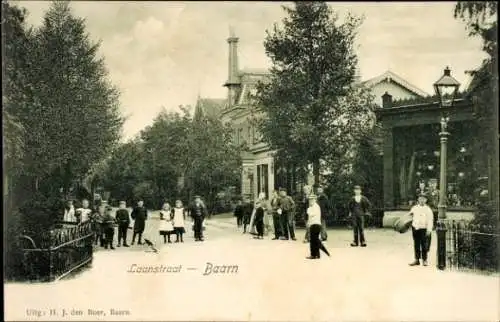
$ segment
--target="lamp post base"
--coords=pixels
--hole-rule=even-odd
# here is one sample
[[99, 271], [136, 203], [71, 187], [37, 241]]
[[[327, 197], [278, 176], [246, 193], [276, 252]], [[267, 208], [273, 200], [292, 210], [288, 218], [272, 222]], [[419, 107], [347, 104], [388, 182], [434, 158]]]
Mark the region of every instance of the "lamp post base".
[[444, 270], [446, 267], [446, 233], [447, 231], [445, 223], [442, 219], [439, 219], [437, 225], [436, 229], [437, 235], [437, 268], [440, 270]]

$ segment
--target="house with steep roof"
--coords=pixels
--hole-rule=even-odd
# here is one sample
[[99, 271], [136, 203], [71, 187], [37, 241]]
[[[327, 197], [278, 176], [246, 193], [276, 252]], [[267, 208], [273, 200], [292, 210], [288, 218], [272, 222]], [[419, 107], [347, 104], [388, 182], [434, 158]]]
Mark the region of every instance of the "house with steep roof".
[[196, 117], [202, 115], [211, 118], [216, 118], [220, 117], [222, 111], [227, 103], [227, 99], [213, 98], [204, 98], [198, 97], [195, 107], [195, 111], [194, 116]]
[[[254, 199], [260, 192], [264, 192], [268, 198], [272, 190], [282, 187], [286, 187], [290, 193], [301, 190], [301, 185], [309, 182], [300, 182], [293, 171], [289, 171], [281, 166], [275, 164], [274, 155], [275, 151], [271, 151], [267, 143], [262, 141], [262, 137], [258, 132], [254, 120], [263, 116], [256, 108], [252, 101], [252, 96], [256, 91], [256, 86], [259, 81], [265, 81], [269, 74], [269, 70], [259, 69], [239, 69], [238, 62], [238, 39], [235, 35], [233, 30], [227, 40], [229, 46], [228, 65], [228, 77], [224, 85], [227, 89], [227, 97], [225, 106], [220, 115], [223, 121], [231, 125], [234, 131], [234, 141], [239, 144], [246, 144], [248, 148], [242, 155], [242, 168], [241, 191], [242, 195]], [[372, 91], [376, 97], [376, 102], [382, 109], [382, 97], [385, 93], [395, 100], [425, 97], [429, 95], [391, 71], [386, 72], [380, 76], [361, 82], [358, 69], [356, 79], [367, 86], [371, 87]]]
[[393, 72], [389, 70], [381, 75], [362, 82], [365, 86], [370, 87], [375, 98], [375, 103], [381, 107], [382, 105], [382, 97], [386, 92], [392, 96], [395, 100], [412, 99], [420, 97], [427, 97], [429, 94], [413, 85]]

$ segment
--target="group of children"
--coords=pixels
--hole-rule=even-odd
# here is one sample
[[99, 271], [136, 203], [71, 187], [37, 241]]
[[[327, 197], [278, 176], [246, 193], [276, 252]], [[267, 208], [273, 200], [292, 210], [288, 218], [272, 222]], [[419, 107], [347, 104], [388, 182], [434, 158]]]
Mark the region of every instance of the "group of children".
[[[115, 227], [118, 231], [117, 247], [130, 247], [127, 243], [127, 233], [129, 229], [133, 230], [133, 236], [131, 245], [134, 245], [137, 236], [138, 238], [138, 244], [142, 245], [142, 235], [145, 229], [148, 213], [143, 201], [139, 200], [137, 204], [133, 209], [130, 215], [125, 201], [120, 201], [119, 208], [116, 212], [116, 216], [113, 216], [113, 208], [104, 201], [93, 210], [89, 206], [89, 201], [84, 199], [80, 208], [76, 209], [72, 200], [68, 201], [64, 211], [63, 220], [64, 226], [72, 227], [86, 223], [90, 223], [95, 234], [95, 245], [99, 245], [107, 249], [115, 249], [113, 244]], [[164, 203], [160, 212], [160, 218], [159, 233], [163, 238], [164, 243], [172, 243], [171, 236], [176, 235], [175, 243], [184, 242], [183, 236], [186, 232], [185, 225], [186, 216], [188, 213], [192, 216], [195, 241], [203, 241], [204, 220], [208, 213], [207, 209], [200, 196], [196, 195], [194, 199], [193, 205], [185, 209], [181, 200], [176, 200], [175, 207], [172, 208], [168, 202]], [[131, 218], [135, 222], [131, 228]], [[148, 243], [147, 239], [143, 240]]]
[[175, 243], [179, 242], [184, 243], [183, 236], [185, 232], [185, 226], [186, 212], [184, 208], [181, 200], [176, 200], [174, 209], [173, 207], [172, 209], [169, 203], [165, 203], [162, 208], [160, 212], [160, 219], [159, 234], [163, 237], [164, 243], [171, 243], [171, 235], [175, 235], [176, 237]]

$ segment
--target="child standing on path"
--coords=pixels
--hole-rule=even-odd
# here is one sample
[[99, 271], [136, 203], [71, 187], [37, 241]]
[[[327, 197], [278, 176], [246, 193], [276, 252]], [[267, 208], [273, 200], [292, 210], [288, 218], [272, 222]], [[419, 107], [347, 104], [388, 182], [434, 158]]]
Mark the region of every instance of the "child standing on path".
[[164, 203], [161, 211], [160, 212], [160, 218], [159, 233], [162, 237], [163, 235], [164, 243], [167, 243], [167, 237], [168, 239], [168, 243], [171, 243], [170, 235], [174, 232], [174, 228], [172, 222], [171, 212], [171, 208], [170, 204], [166, 203]]
[[112, 207], [108, 206], [107, 206], [105, 211], [105, 215], [103, 217], [103, 230], [105, 238], [104, 244], [104, 248], [108, 250], [108, 245], [111, 250], [114, 250], [113, 243], [114, 234], [115, 226], [115, 219], [112, 215]]
[[105, 213], [105, 207], [104, 205], [100, 205], [97, 209], [97, 211], [93, 214], [91, 219], [92, 221], [93, 228], [95, 233], [95, 244], [96, 246], [100, 245], [100, 247], [104, 247], [104, 239], [103, 224], [103, 220]]
[[175, 206], [172, 210], [173, 227], [176, 234], [176, 243], [180, 242], [183, 243], [183, 235], [185, 232], [184, 224], [186, 215], [184, 210], [183, 205], [181, 200], [176, 200]]
[[420, 265], [420, 259], [422, 259], [424, 267], [428, 265], [427, 259], [427, 255], [429, 247], [430, 238], [433, 228], [433, 213], [431, 208], [426, 204], [427, 200], [427, 194], [421, 193], [418, 198], [418, 204], [412, 207], [409, 214], [413, 217], [412, 226], [412, 232], [414, 244], [414, 252], [415, 260], [408, 265], [412, 266], [416, 266]]
[[117, 246], [120, 247], [121, 245], [122, 240], [123, 242], [123, 246], [126, 247], [130, 247], [127, 243], [127, 234], [130, 223], [129, 213], [127, 209], [126, 208], [126, 202], [124, 201], [120, 201], [120, 203], [119, 208], [116, 213], [116, 220], [118, 224], [118, 241]]

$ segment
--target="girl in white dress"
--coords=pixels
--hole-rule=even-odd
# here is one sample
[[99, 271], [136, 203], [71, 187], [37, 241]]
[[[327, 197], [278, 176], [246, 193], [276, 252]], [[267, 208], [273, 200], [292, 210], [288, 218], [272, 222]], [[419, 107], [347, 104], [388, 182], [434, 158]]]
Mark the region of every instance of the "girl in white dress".
[[168, 243], [171, 243], [170, 235], [174, 232], [174, 229], [172, 221], [171, 212], [171, 206], [167, 203], [165, 203], [162, 208], [160, 212], [160, 218], [159, 233], [162, 237], [163, 235], [164, 243], [167, 243], [167, 237], [168, 239]]
[[63, 226], [63, 227], [67, 227], [70, 228], [75, 226], [78, 222], [78, 220], [76, 214], [76, 210], [73, 203], [73, 200], [68, 200], [65, 208], [64, 211], [63, 221], [65, 222]]
[[172, 212], [173, 224], [176, 235], [176, 243], [180, 242], [183, 243], [183, 235], [185, 232], [184, 224], [186, 215], [183, 205], [181, 200], [176, 200], [175, 208], [173, 208]]

